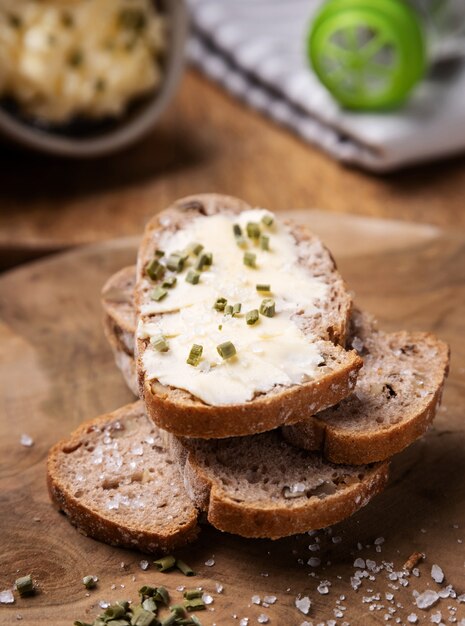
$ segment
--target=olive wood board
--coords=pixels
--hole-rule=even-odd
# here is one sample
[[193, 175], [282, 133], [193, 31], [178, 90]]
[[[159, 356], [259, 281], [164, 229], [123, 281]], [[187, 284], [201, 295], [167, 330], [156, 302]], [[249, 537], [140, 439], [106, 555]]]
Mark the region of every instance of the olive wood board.
[[[433, 427], [425, 437], [394, 459], [388, 488], [352, 518], [316, 535], [321, 549], [314, 552], [307, 547], [317, 539], [306, 534], [276, 541], [242, 539], [204, 526], [197, 542], [176, 553], [194, 568], [198, 576], [188, 579], [179, 573], [159, 574], [151, 564], [145, 572], [139, 567], [143, 554], [101, 544], [78, 533], [50, 504], [46, 490], [45, 463], [48, 448], [86, 419], [116, 408], [133, 399], [114, 364], [102, 331], [99, 295], [102, 284], [116, 270], [135, 261], [137, 238], [121, 239], [77, 249], [26, 265], [1, 276], [0, 369], [1, 403], [0, 444], [0, 591], [11, 587], [17, 576], [32, 573], [39, 589], [34, 597], [15, 600], [14, 605], [0, 605], [0, 625], [10, 626], [22, 618], [21, 624], [66, 626], [78, 619], [91, 622], [100, 611], [99, 600], [137, 599], [137, 589], [144, 584], [165, 585], [176, 603], [182, 597], [176, 586], [201, 586], [214, 597], [209, 609], [198, 615], [204, 625], [238, 625], [244, 616], [254, 625], [262, 612], [272, 625], [299, 626], [306, 621], [315, 625], [330, 620], [358, 625], [383, 624], [389, 607], [396, 610], [388, 623], [408, 624], [406, 616], [415, 611], [421, 623], [430, 623], [431, 614], [440, 610], [446, 624], [453, 606], [457, 619], [465, 618], [465, 604], [449, 598], [440, 600], [429, 612], [415, 608], [412, 592], [452, 585], [458, 594], [465, 593], [465, 415], [465, 238], [433, 227], [300, 210], [285, 213], [308, 223], [329, 245], [359, 305], [375, 314], [385, 329], [431, 330], [452, 345], [452, 364], [442, 406]], [[426, 554], [418, 577], [411, 576], [406, 588], [387, 578], [384, 570], [373, 580], [365, 579], [357, 593], [350, 587], [354, 558], [393, 562], [396, 572], [415, 550]], [[309, 596], [313, 604], [307, 617], [294, 606], [297, 595]], [[440, 564], [446, 577], [442, 586], [431, 580], [431, 564]], [[87, 592], [80, 580], [89, 573], [99, 576], [97, 589]], [[276, 602], [267, 608], [252, 603], [252, 596], [276, 596]], [[34, 438], [32, 448], [19, 444], [23, 432]], [[328, 594], [316, 591], [321, 581], [330, 581]], [[311, 555], [322, 560], [318, 568], [306, 564]], [[337, 606], [345, 606], [344, 618], [335, 617]], [[382, 536], [385, 541], [377, 550], [373, 541]], [[224, 586], [222, 594], [215, 590], [216, 582]], [[395, 600], [385, 599], [385, 592], [394, 594]], [[380, 600], [363, 601], [380, 593]], [[213, 558], [214, 566], [204, 564]]]

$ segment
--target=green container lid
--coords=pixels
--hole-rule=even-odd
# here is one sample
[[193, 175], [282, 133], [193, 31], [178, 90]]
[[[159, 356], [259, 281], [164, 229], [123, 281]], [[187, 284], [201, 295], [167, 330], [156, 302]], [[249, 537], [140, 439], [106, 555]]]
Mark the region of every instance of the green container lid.
[[308, 44], [308, 53], [313, 68], [320, 80], [337, 100], [346, 107], [359, 110], [372, 110], [392, 108], [404, 101], [412, 89], [424, 76], [427, 64], [426, 45], [419, 18], [412, 8], [403, 0], [329, 0], [315, 17], [309, 33]]

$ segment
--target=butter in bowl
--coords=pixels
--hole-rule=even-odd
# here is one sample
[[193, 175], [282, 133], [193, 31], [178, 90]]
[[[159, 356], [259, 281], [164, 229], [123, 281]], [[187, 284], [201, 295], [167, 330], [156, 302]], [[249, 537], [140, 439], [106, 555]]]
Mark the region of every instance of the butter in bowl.
[[8, 138], [25, 146], [47, 152], [74, 157], [90, 157], [111, 153], [137, 140], [154, 124], [173, 96], [181, 74], [187, 28], [186, 10], [182, 0], [21, 0], [2, 0], [0, 10], [0, 132]]

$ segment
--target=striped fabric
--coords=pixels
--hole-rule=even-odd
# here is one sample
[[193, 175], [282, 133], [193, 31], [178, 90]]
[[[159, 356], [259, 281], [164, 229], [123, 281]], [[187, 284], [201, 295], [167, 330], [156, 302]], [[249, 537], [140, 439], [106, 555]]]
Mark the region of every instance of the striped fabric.
[[230, 92], [277, 122], [290, 128], [306, 141], [319, 146], [339, 160], [379, 172], [392, 170], [402, 166], [459, 152], [465, 148], [465, 64], [457, 66], [449, 75], [435, 75], [421, 84], [407, 105], [398, 111], [380, 114], [354, 113], [341, 109], [319, 82], [308, 66], [305, 50], [306, 36], [311, 19], [322, 0], [187, 0], [191, 11], [193, 30], [188, 49], [190, 60], [212, 79], [220, 83]]

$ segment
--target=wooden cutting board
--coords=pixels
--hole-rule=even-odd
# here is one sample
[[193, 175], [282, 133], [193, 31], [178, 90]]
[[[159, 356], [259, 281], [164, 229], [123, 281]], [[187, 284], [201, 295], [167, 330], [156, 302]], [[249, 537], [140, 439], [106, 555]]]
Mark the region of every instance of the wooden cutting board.
[[[415, 611], [421, 623], [430, 623], [431, 614], [440, 610], [445, 624], [450, 615], [465, 619], [465, 604], [451, 598], [441, 599], [430, 613], [415, 608], [412, 592], [452, 585], [459, 595], [465, 592], [465, 405], [465, 239], [430, 227], [305, 211], [297, 214], [327, 241], [360, 305], [375, 313], [385, 327], [432, 330], [452, 345], [452, 366], [443, 404], [433, 428], [424, 439], [393, 460], [389, 488], [353, 518], [317, 535], [320, 550], [312, 551], [307, 547], [316, 540], [306, 534], [279, 541], [245, 540], [205, 527], [197, 543], [178, 552], [199, 574], [187, 580], [180, 573], [158, 574], [151, 565], [145, 572], [140, 569], [141, 554], [100, 544], [77, 533], [49, 504], [45, 481], [45, 461], [48, 448], [85, 419], [133, 400], [117, 371], [102, 333], [99, 291], [104, 281], [116, 270], [135, 261], [136, 239], [118, 240], [53, 256], [0, 277], [1, 312], [0, 377], [1, 399], [0, 452], [0, 590], [10, 588], [17, 576], [32, 573], [39, 589], [37, 596], [0, 606], [0, 624], [10, 626], [22, 617], [22, 624], [68, 626], [77, 618], [92, 622], [101, 600], [136, 599], [141, 584], [163, 584], [172, 592], [173, 602], [180, 599], [179, 585], [201, 586], [214, 597], [210, 609], [199, 616], [205, 626], [237, 624], [246, 616], [252, 626], [263, 612], [272, 625], [299, 626], [306, 621], [315, 624], [333, 619], [359, 626], [386, 623], [384, 615], [395, 609], [388, 623], [408, 624], [406, 616]], [[357, 593], [350, 585], [355, 557], [393, 563], [396, 572], [414, 550], [426, 553], [419, 577], [411, 576], [405, 588], [384, 570], [365, 580]], [[294, 605], [297, 595], [309, 596], [313, 604], [307, 618]], [[87, 593], [80, 580], [87, 573], [99, 576], [98, 588]], [[439, 586], [429, 575], [434, 562], [444, 569], [445, 582]], [[276, 602], [267, 608], [252, 603], [252, 596], [276, 596]], [[32, 448], [19, 444], [23, 432], [34, 438]], [[318, 556], [322, 565], [313, 568], [306, 563], [310, 556]], [[317, 592], [320, 581], [329, 581], [327, 595]], [[215, 582], [225, 586], [222, 594], [215, 591]], [[376, 549], [374, 541], [382, 536], [385, 542]], [[334, 616], [340, 605], [344, 618]], [[214, 566], [204, 564], [213, 558]]]

